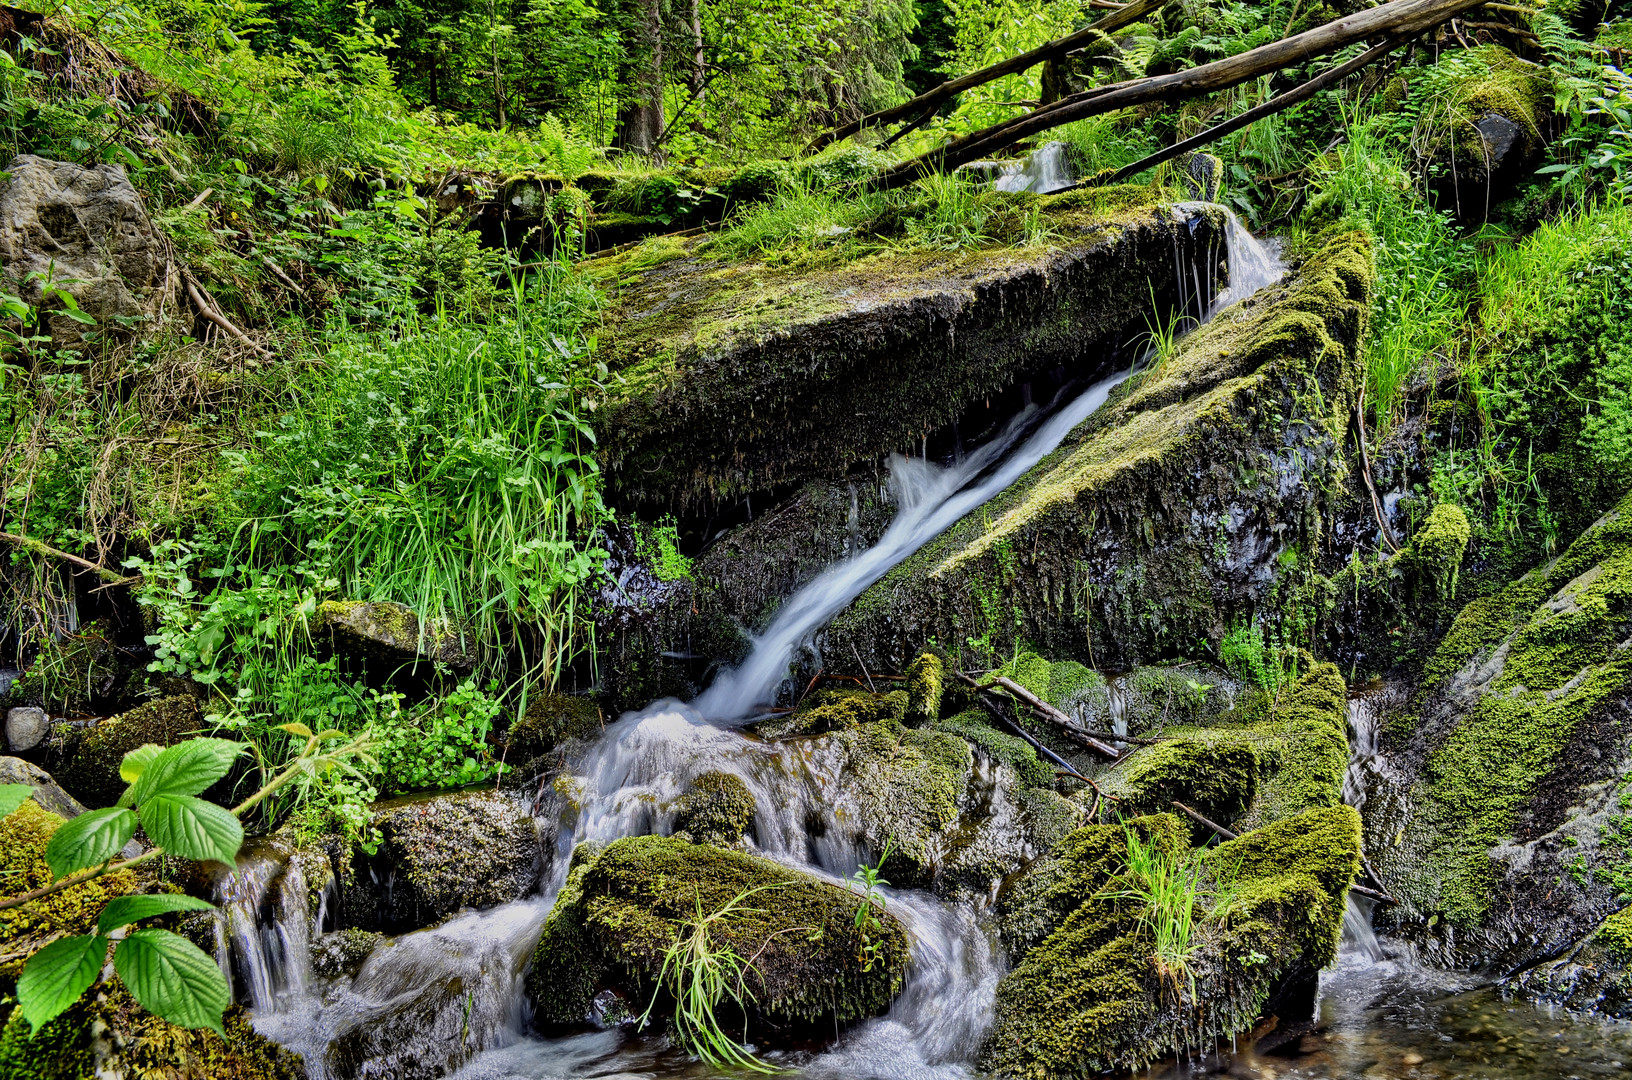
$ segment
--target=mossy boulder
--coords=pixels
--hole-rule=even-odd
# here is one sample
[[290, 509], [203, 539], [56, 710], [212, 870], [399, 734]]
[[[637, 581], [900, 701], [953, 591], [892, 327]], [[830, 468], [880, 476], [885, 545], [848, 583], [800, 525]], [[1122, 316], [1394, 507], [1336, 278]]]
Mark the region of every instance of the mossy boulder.
[[[93, 930], [100, 910], [108, 900], [135, 890], [137, 882], [133, 871], [117, 871], [23, 906], [0, 911], [0, 951], [12, 956], [26, 955], [55, 935], [74, 935]], [[0, 896], [17, 895], [52, 883], [53, 877], [44, 855], [52, 836], [65, 819], [44, 809], [31, 799], [0, 821]], [[6, 967], [0, 967], [0, 975], [6, 974]]]
[[56, 778], [65, 789], [90, 808], [111, 807], [128, 786], [118, 772], [125, 754], [145, 744], [169, 746], [202, 732], [203, 720], [197, 701], [190, 696], [176, 695], [147, 702], [125, 713], [102, 720], [80, 738], [65, 764], [56, 770]]
[[85, 811], [85, 807], [60, 787], [46, 771], [31, 763], [15, 757], [0, 756], [0, 785], [13, 784], [23, 784], [33, 788], [32, 800], [43, 809], [64, 818], [72, 818]]
[[940, 881], [942, 872], [957, 860], [960, 848], [977, 842], [975, 829], [960, 837], [951, 836], [962, 815], [973, 759], [969, 743], [944, 731], [905, 728], [895, 719], [856, 727], [833, 736], [847, 753], [846, 783], [854, 802], [856, 819], [867, 848], [881, 854], [889, 843], [892, 853], [883, 866], [884, 876], [900, 888], [956, 884], [953, 880]]
[[423, 927], [465, 908], [483, 909], [524, 897], [536, 886], [541, 863], [538, 827], [519, 797], [508, 792], [478, 791], [407, 799], [376, 805], [374, 822], [383, 839], [376, 855], [370, 857], [376, 881], [392, 880], [392, 887], [377, 898], [378, 924], [361, 927], [399, 933]]
[[756, 809], [755, 798], [741, 778], [732, 774], [720, 772], [707, 772], [696, 777], [690, 788], [677, 802], [675, 809], [675, 835], [695, 843], [726, 847], [737, 847], [742, 845], [745, 834], [751, 830]]
[[1124, 897], [1121, 881], [1128, 855], [1125, 827], [1171, 860], [1190, 859], [1188, 824], [1169, 814], [1138, 818], [1124, 825], [1091, 826], [1072, 831], [998, 900], [1003, 939], [1016, 964], [998, 987], [995, 1022], [981, 1052], [980, 1067], [996, 1076], [1048, 1080], [1140, 1069], [1155, 1059], [1246, 1031], [1253, 1025], [1276, 989], [1291, 980], [1306, 980], [1335, 958], [1348, 888], [1359, 868], [1360, 818], [1351, 808], [1341, 806], [1306, 812], [1221, 845], [1201, 856], [1204, 877], [1229, 884], [1228, 917], [1202, 913], [1188, 966], [1195, 984], [1161, 974], [1153, 959], [1154, 945], [1136, 903]]
[[930, 542], [857, 598], [830, 626], [825, 647], [840, 656], [855, 651], [873, 671], [904, 665], [924, 640], [962, 642], [985, 635], [1000, 655], [1025, 640], [1047, 656], [1125, 667], [1193, 648], [1198, 637], [1219, 641], [1232, 623], [1274, 603], [1282, 571], [1321, 544], [1330, 496], [1349, 467], [1344, 445], [1363, 370], [1360, 353], [1369, 315], [1373, 272], [1368, 242], [1360, 235], [1324, 237], [1294, 274], [1192, 333], [1154, 372], [1123, 384], [1108, 402], [1011, 487]]
[[623, 502], [680, 509], [710, 508], [796, 482], [842, 479], [852, 466], [869, 463], [950, 425], [971, 407], [1033, 374], [1093, 362], [1140, 328], [1146, 295], [1129, 304], [1124, 283], [1149, 280], [1163, 305], [1175, 300], [1174, 259], [1204, 258], [1219, 233], [1215, 218], [1128, 203], [1149, 193], [1119, 190], [1036, 200], [1057, 239], [1025, 248], [885, 252], [838, 266], [779, 268], [717, 256], [703, 241], [679, 242], [661, 253], [640, 249], [596, 261], [592, 271], [612, 297], [596, 359], [608, 367], [607, 393], [593, 414], [608, 485]]
[[1424, 669], [1419, 696], [1388, 720], [1385, 745], [1396, 780], [1371, 800], [1397, 811], [1372, 817], [1368, 852], [1401, 904], [1383, 913], [1387, 926], [1418, 941], [1431, 956], [1456, 964], [1489, 963], [1516, 966], [1562, 953], [1616, 909], [1616, 881], [1631, 880], [1628, 850], [1617, 823], [1626, 813], [1623, 793], [1632, 770], [1625, 720], [1632, 693], [1632, 495], [1555, 558], [1496, 594], [1467, 604]]
[[[545, 926], [526, 984], [540, 1025], [577, 1025], [589, 1015], [595, 993], [611, 988], [633, 1003], [650, 1001], [668, 949], [699, 916], [718, 912], [737, 900], [737, 910], [711, 925], [714, 943], [755, 959], [744, 988], [752, 995], [751, 1029], [758, 1040], [779, 1033], [830, 1034], [834, 1025], [882, 1014], [903, 984], [909, 939], [892, 914], [879, 912], [881, 927], [865, 942], [853, 922], [859, 895], [763, 858], [674, 838], [650, 836], [618, 840], [598, 853], [579, 848], [566, 884]], [[864, 945], [876, 946], [876, 959], [868, 969], [861, 961]], [[722, 1008], [721, 1020], [730, 1026], [741, 1019]]]
[[452, 627], [425, 624], [410, 607], [391, 601], [331, 601], [320, 603], [310, 624], [314, 637], [324, 640], [338, 653], [361, 660], [393, 665], [410, 665], [422, 660], [445, 664], [457, 670], [467, 671], [474, 666], [475, 660], [465, 636]]
[[1632, 1020], [1632, 907], [1626, 907], [1605, 919], [1597, 928], [1563, 955], [1520, 972], [1503, 984], [1504, 991], [1579, 1013], [1591, 1012], [1624, 1020]]
[[985, 755], [1011, 769], [1024, 786], [1051, 789], [1055, 781], [1055, 766], [1039, 757], [1032, 745], [1022, 738], [999, 729], [990, 723], [986, 714], [979, 710], [968, 710], [937, 722], [934, 729], [963, 738]]
[[802, 735], [818, 735], [836, 731], [850, 731], [862, 725], [887, 721], [900, 722], [906, 717], [909, 700], [906, 691], [893, 691], [882, 694], [856, 688], [841, 687], [819, 690], [807, 695], [790, 715], [761, 722], [755, 725], [756, 732], [766, 738], [783, 738]]
[[1244, 739], [1201, 740], [1177, 737], [1140, 751], [1126, 767], [1126, 786], [1128, 793], [1121, 812], [1149, 813], [1167, 811], [1173, 801], [1181, 802], [1215, 821], [1234, 821], [1248, 809], [1256, 794], [1259, 759], [1251, 744]]
[[1500, 46], [1486, 45], [1459, 55], [1438, 65], [1440, 73], [1449, 73], [1449, 84], [1422, 104], [1417, 119], [1418, 132], [1432, 165], [1438, 167], [1462, 217], [1482, 219], [1488, 210], [1487, 193], [1498, 182], [1518, 178], [1544, 147], [1552, 111], [1554, 75], [1545, 67], [1520, 59]]
[[566, 742], [596, 738], [604, 729], [604, 718], [601, 710], [592, 699], [562, 694], [541, 694], [530, 699], [523, 713], [510, 727], [505, 735], [504, 752], [507, 773], [525, 781], [544, 769], [552, 753]]

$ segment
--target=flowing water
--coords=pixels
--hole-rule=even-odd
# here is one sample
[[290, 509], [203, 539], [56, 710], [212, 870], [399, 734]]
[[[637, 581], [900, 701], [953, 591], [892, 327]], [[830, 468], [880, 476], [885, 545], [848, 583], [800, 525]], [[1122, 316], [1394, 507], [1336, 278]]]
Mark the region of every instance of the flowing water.
[[[746, 661], [690, 704], [663, 700], [620, 719], [574, 761], [538, 809], [554, 837], [541, 890], [533, 897], [398, 937], [372, 950], [351, 975], [315, 976], [307, 952], [325, 922], [298, 902], [315, 886], [297, 860], [275, 850], [252, 853], [222, 887], [221, 956], [231, 956], [241, 999], [253, 1006], [258, 1028], [303, 1053], [313, 1078], [373, 1076], [415, 1080], [453, 1073], [463, 1080], [709, 1075], [657, 1036], [619, 1027], [549, 1040], [530, 1033], [521, 979], [575, 844], [672, 830], [672, 802], [704, 770], [733, 772], [754, 792], [758, 807], [749, 846], [756, 852], [836, 883], [873, 855], [856, 826], [861, 793], [842, 783], [843, 753], [830, 739], [770, 745], [742, 734], [734, 725], [777, 694], [795, 656], [833, 615], [894, 566], [1019, 477], [1105, 401], [1125, 372], [1097, 382], [1049, 413], [1031, 409], [991, 442], [948, 466], [898, 457], [890, 463], [898, 517], [876, 545], [834, 566], [785, 603]], [[1371, 932], [1368, 910], [1351, 906], [1339, 964], [1323, 977], [1318, 1015], [1308, 1023], [1222, 1053], [1152, 1069], [1152, 1078], [1220, 1073], [1256, 1077], [1548, 1077], [1618, 1075], [1632, 1058], [1632, 1026], [1574, 1021], [1503, 1000], [1461, 976], [1427, 971]], [[979, 901], [954, 903], [921, 891], [886, 891], [889, 908], [907, 927], [913, 946], [906, 987], [887, 1015], [845, 1031], [826, 1049], [766, 1053], [770, 1059], [817, 1077], [948, 1080], [964, 1077], [990, 1024], [995, 989], [1005, 967]], [[1232, 285], [1214, 299], [1210, 265], [1181, 270], [1181, 288], [1198, 288], [1206, 317], [1279, 278], [1279, 261], [1233, 221], [1226, 238]], [[1353, 750], [1344, 798], [1362, 806], [1368, 773], [1385, 767], [1377, 751], [1377, 704], [1363, 696], [1350, 705]], [[1019, 814], [1004, 803], [996, 776], [986, 776], [981, 830], [993, 844], [1025, 845]]]
[[1069, 163], [1066, 145], [1059, 141], [1050, 141], [1029, 155], [1025, 161], [1009, 168], [995, 180], [994, 186], [1000, 190], [1016, 192], [1033, 192], [1041, 194], [1057, 191], [1074, 183], [1075, 175]]

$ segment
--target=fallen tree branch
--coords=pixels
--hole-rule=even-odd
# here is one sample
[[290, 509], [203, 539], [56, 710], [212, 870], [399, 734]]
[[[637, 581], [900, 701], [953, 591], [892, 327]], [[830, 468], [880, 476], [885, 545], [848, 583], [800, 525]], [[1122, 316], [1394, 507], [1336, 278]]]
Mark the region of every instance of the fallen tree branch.
[[1004, 76], [1020, 72], [1045, 61], [1058, 58], [1100, 37], [1134, 24], [1145, 16], [1159, 9], [1166, 0], [1134, 0], [1112, 11], [1080, 30], [966, 75], [946, 81], [902, 104], [872, 113], [818, 136], [809, 146], [808, 152], [813, 152], [868, 128], [889, 124], [937, 107], [951, 97]]
[[904, 186], [935, 170], [948, 170], [1065, 123], [1149, 103], [1182, 100], [1224, 90], [1383, 34], [1407, 40], [1482, 4], [1480, 0], [1395, 0], [1238, 55], [1171, 74], [1142, 78], [1071, 95], [1028, 114], [978, 131], [895, 167], [880, 179], [879, 187], [886, 189]]
[[[1340, 65], [1237, 116], [1122, 168], [1108, 178], [1085, 182], [1097, 186], [1121, 183], [1140, 173], [1246, 127], [1257, 120], [1286, 109], [1333, 85], [1362, 68], [1380, 59], [1404, 43], [1404, 38], [1392, 37], [1383, 43]], [[1086, 184], [1073, 184], [1068, 190]]]
[[139, 575], [133, 579], [127, 578], [94, 562], [55, 548], [36, 539], [8, 532], [0, 532], [0, 539], [17, 545], [42, 556], [55, 558], [72, 564], [97, 574], [102, 580], [111, 584], [117, 584], [139, 579]]
[[1355, 418], [1362, 461], [1362, 475], [1370, 497], [1370, 501], [1383, 539], [1397, 554], [1401, 549], [1383, 513], [1372, 475], [1365, 433], [1364, 410], [1364, 386], [1362, 386], [1355, 405]]
[[1227, 840], [1234, 840], [1239, 838], [1239, 834], [1213, 821], [1187, 805], [1176, 800], [1171, 800], [1171, 805], [1192, 820], [1210, 829]]
[[1073, 741], [1114, 761], [1122, 756], [1120, 751], [1085, 733], [1069, 716], [1037, 697], [1021, 685], [1003, 676], [997, 676], [994, 683], [1025, 703], [1042, 716], [1060, 728], [1065, 735]]
[[183, 268], [182, 275], [188, 296], [203, 317], [232, 337], [238, 340], [264, 359], [274, 359], [273, 354], [251, 339], [215, 308], [206, 301], [201, 293], [201, 288], [189, 271]]
[[298, 295], [305, 296], [305, 291], [268, 256], [263, 255], [260, 260], [278, 280]]

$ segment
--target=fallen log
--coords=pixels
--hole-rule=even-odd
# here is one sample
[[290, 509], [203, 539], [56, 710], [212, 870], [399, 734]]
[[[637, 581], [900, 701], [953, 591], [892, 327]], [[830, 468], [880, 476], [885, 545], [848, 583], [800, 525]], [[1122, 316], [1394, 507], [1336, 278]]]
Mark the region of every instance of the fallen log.
[[1100, 37], [1132, 25], [1160, 8], [1167, 0], [1132, 0], [1078, 31], [966, 75], [948, 80], [902, 104], [872, 113], [820, 135], [809, 145], [808, 152], [814, 152], [868, 128], [892, 123], [910, 117], [929, 113], [957, 94], [1007, 75], [1018, 73], [1047, 60], [1060, 58]]
[[1003, 676], [997, 676], [995, 683], [1061, 729], [1062, 733], [1073, 741], [1114, 761], [1122, 756], [1120, 751], [1087, 734], [1067, 715], [1036, 696], [1019, 684]]
[[935, 170], [948, 170], [1065, 123], [1149, 103], [1175, 101], [1221, 91], [1379, 35], [1407, 40], [1482, 4], [1485, 0], [1395, 0], [1226, 59], [1167, 75], [1137, 79], [1068, 96], [1028, 114], [978, 131], [895, 167], [881, 178], [878, 186], [887, 189], [904, 186]]

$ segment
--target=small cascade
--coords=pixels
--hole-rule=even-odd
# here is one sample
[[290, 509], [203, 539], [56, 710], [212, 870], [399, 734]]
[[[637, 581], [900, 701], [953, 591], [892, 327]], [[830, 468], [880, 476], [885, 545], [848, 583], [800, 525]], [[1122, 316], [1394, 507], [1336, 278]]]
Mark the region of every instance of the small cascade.
[[1075, 175], [1070, 165], [1066, 143], [1056, 140], [1048, 142], [1028, 156], [1023, 163], [1008, 168], [995, 181], [994, 185], [998, 190], [1044, 194], [1068, 187], [1075, 182]]
[[217, 880], [216, 897], [219, 914], [216, 930], [216, 958], [229, 982], [242, 989], [237, 998], [259, 1013], [279, 1013], [308, 992], [311, 980], [312, 919], [309, 886], [303, 862], [281, 843], [263, 842], [245, 846], [234, 869]]
[[[1350, 697], [1347, 703], [1350, 756], [1343, 780], [1341, 797], [1345, 804], [1361, 811], [1366, 801], [1367, 777], [1376, 768], [1378, 760], [1378, 737], [1381, 706], [1376, 695], [1357, 694]], [[1388, 959], [1387, 952], [1379, 941], [1372, 927], [1372, 912], [1374, 901], [1350, 894], [1347, 900], [1340, 953], [1343, 958], [1375, 964]]]

